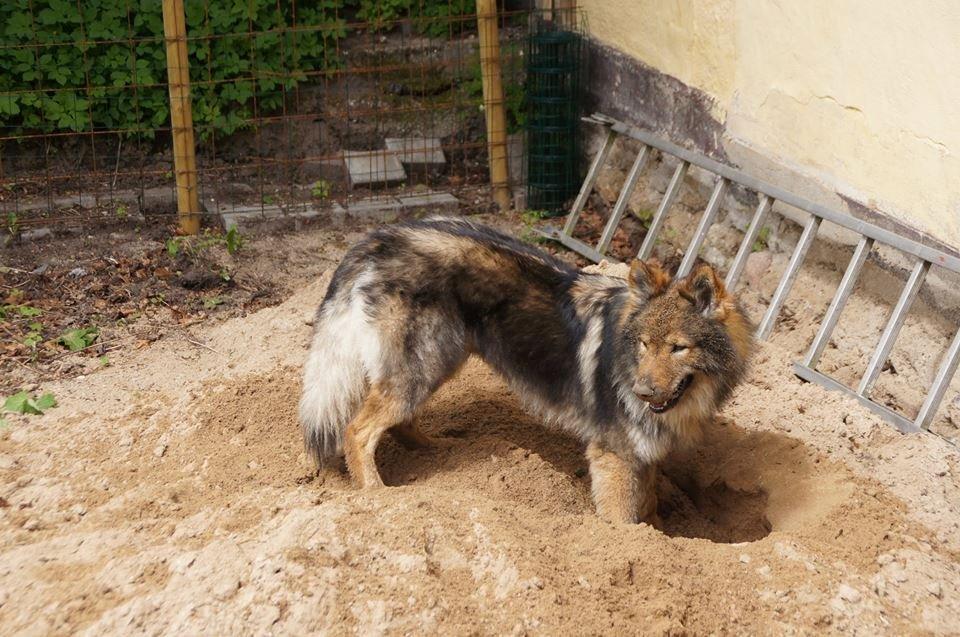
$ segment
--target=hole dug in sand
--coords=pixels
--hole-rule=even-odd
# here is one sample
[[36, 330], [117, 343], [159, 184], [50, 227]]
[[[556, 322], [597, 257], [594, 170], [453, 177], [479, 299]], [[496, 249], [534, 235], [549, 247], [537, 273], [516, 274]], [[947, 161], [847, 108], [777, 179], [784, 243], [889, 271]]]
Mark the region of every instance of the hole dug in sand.
[[740, 543], [760, 540], [775, 530], [787, 530], [807, 524], [825, 515], [850, 494], [850, 486], [828, 470], [828, 466], [811, 461], [816, 453], [795, 439], [776, 433], [747, 431], [719, 417], [706, 431], [702, 443], [691, 450], [673, 453], [662, 465], [657, 487], [659, 502], [658, 511], [663, 523], [663, 530], [668, 536], [706, 539], [718, 543]]
[[772, 440], [762, 443], [757, 439], [766, 438], [766, 434], [749, 433], [719, 419], [705, 433], [703, 442], [693, 449], [672, 454], [662, 465], [657, 485], [658, 511], [662, 521], [664, 533], [672, 537], [702, 538], [717, 543], [736, 543], [756, 541], [765, 537], [771, 532], [772, 526], [767, 516], [768, 496], [759, 479], [759, 463], [765, 454], [755, 452], [757, 446], [769, 445]]
[[672, 537], [702, 538], [717, 543], [736, 543], [756, 541], [768, 535], [772, 527], [766, 516], [767, 496], [762, 490], [746, 491], [730, 487], [722, 478], [705, 487], [688, 480], [678, 480], [662, 474], [659, 478], [657, 488], [659, 501], [658, 511], [663, 522], [663, 532]]

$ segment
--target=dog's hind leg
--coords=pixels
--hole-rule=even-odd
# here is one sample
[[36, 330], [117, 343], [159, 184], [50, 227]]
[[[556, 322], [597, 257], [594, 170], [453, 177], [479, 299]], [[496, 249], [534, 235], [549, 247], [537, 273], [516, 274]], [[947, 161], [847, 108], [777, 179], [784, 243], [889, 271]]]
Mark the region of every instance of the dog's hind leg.
[[438, 446], [440, 442], [425, 434], [418, 428], [413, 420], [408, 420], [389, 429], [389, 433], [405, 448], [409, 450], [416, 449], [430, 449]]
[[[400, 304], [389, 320], [381, 320], [381, 359], [371, 384], [369, 393], [359, 412], [346, 428], [344, 449], [348, 468], [352, 477], [362, 489], [384, 485], [375, 464], [376, 447], [384, 432], [394, 429], [402, 443], [429, 444], [429, 439], [414, 428], [413, 418], [417, 410], [467, 359], [467, 351], [463, 324], [456, 317], [438, 310], [422, 310], [411, 318], [410, 309]], [[398, 316], [408, 317], [401, 322]]]
[[372, 386], [360, 410], [346, 428], [344, 449], [347, 467], [352, 477], [360, 488], [369, 488], [384, 486], [376, 466], [375, 455], [377, 445], [384, 432], [407, 421], [411, 415], [402, 402], [391, 392], [385, 392], [380, 386]]
[[643, 521], [657, 526], [659, 521], [656, 515], [655, 468], [651, 465], [641, 465], [631, 453], [618, 453], [597, 442], [590, 442], [587, 448], [586, 456], [589, 462], [592, 496], [599, 516], [610, 521], [620, 523], [635, 523]]

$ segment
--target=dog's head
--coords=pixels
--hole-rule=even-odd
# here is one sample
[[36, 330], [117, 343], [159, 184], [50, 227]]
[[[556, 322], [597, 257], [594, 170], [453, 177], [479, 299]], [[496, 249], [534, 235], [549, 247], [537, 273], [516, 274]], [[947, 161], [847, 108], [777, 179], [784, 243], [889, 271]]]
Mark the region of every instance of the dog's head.
[[749, 322], [712, 267], [702, 264], [686, 277], [674, 279], [655, 261], [633, 261], [629, 282], [639, 302], [626, 327], [635, 362], [632, 391], [640, 399], [647, 403], [654, 414], [705, 415], [713, 411], [730, 393], [743, 374], [752, 345], [752, 332]]

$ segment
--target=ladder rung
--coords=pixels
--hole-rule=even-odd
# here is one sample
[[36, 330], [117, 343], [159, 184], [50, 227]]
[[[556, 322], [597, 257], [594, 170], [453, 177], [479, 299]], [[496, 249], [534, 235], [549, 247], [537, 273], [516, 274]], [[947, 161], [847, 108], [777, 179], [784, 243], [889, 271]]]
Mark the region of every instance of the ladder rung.
[[566, 235], [556, 228], [548, 226], [542, 229], [534, 229], [535, 233], [545, 238], [556, 241], [577, 253], [597, 263], [603, 260], [616, 264], [618, 261], [612, 258], [602, 256], [591, 246], [584, 243], [568, 235]]
[[903, 324], [907, 313], [922, 285], [930, 265], [927, 261], [921, 260], [916, 263], [904, 288], [890, 316], [877, 346], [858, 387], [857, 394], [868, 397], [873, 386], [889, 354]]
[[837, 322], [846, 302], [853, 290], [862, 267], [873, 246], [873, 239], [861, 236], [824, 318], [816, 336], [813, 341], [803, 361], [804, 365], [815, 369], [822, 353]]
[[602, 255], [606, 252], [613, 237], [614, 233], [622, 218], [639, 178], [641, 172], [650, 154], [650, 147], [644, 144], [636, 157], [623, 186], [596, 248], [597, 252]]
[[646, 259], [651, 254], [654, 244], [668, 212], [681, 188], [689, 165], [687, 161], [681, 160], [675, 170], [664, 195], [652, 220], [637, 256], [638, 259]]
[[916, 426], [922, 429], [928, 429], [946, 392], [952, 378], [955, 373], [960, 362], [960, 329], [958, 329], [951, 344], [945, 353], [931, 388], [919, 412], [915, 421]]
[[773, 201], [769, 196], [761, 194], [758, 205], [735, 258], [725, 280], [725, 285], [728, 290], [733, 291], [745, 266], [747, 259], [752, 251], [752, 247], [758, 236], [763, 223], [772, 206]]
[[607, 128], [606, 136], [591, 165], [585, 179], [563, 227], [562, 233], [571, 236], [578, 219], [591, 193], [600, 171], [608, 156], [618, 134], [610, 128]]
[[865, 407], [884, 418], [902, 432], [907, 433], [913, 433], [920, 431], [913, 422], [892, 410], [856, 393], [852, 390], [834, 379], [820, 372], [811, 369], [799, 363], [793, 363], [793, 370], [796, 375], [805, 380], [816, 383], [830, 390], [841, 392], [857, 401]]
[[724, 177], [718, 177], [707, 207], [702, 216], [677, 272], [677, 278], [685, 276], [690, 272], [710, 228], [719, 210], [722, 199], [729, 181]]
[[794, 282], [807, 253], [814, 241], [821, 221], [819, 217], [812, 216], [807, 222], [796, 246], [786, 269], [772, 297], [769, 305], [757, 330], [757, 338], [764, 341], [771, 333], [778, 317], [782, 306]]

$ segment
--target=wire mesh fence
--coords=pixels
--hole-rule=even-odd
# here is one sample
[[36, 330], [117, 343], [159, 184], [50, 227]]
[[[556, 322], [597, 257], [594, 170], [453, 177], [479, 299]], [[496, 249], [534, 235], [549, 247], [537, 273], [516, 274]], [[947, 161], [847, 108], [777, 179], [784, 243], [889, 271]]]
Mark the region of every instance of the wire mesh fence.
[[[435, 192], [453, 193], [466, 207], [490, 207], [483, 87], [475, 2], [468, 0], [226, 0], [186, 0], [184, 7], [191, 107], [202, 215], [360, 211], [372, 198], [420, 197]], [[36, 226], [86, 226], [175, 213], [176, 195], [166, 44], [161, 3], [144, 0], [11, 0], [0, 6], [0, 171], [0, 204], [8, 232], [16, 234]], [[576, 15], [511, 8], [508, 3], [497, 14], [511, 185], [524, 183], [523, 138], [526, 114], [524, 53], [529, 34], [545, 20], [574, 24]]]

